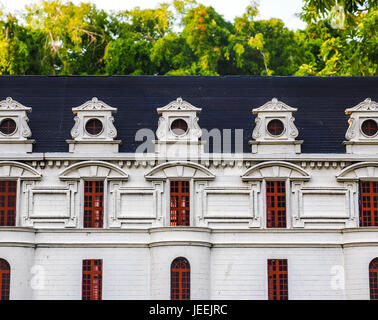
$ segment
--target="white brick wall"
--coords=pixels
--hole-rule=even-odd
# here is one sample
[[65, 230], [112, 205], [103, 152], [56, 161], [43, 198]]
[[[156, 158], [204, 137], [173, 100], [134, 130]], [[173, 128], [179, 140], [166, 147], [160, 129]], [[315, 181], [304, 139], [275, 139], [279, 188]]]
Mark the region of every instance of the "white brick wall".
[[[66, 165], [46, 161], [45, 166], [35, 165], [42, 176], [41, 181], [23, 181], [18, 190], [17, 227], [11, 232], [9, 228], [0, 228], [0, 257], [11, 263], [11, 299], [81, 299], [82, 259], [103, 259], [103, 299], [170, 299], [170, 266], [173, 259], [182, 256], [189, 260], [191, 267], [191, 299], [267, 299], [267, 258], [288, 259], [289, 277], [289, 299], [369, 299], [368, 264], [378, 254], [378, 228], [358, 228], [357, 182], [337, 182], [336, 175], [340, 173], [341, 164], [320, 168], [318, 162], [304, 166], [312, 178], [307, 182], [287, 182], [288, 205], [288, 230], [269, 230], [265, 228], [264, 191], [261, 181], [242, 182], [241, 176], [251, 164], [228, 166], [210, 164], [207, 168], [216, 175], [213, 181], [191, 181], [191, 228], [169, 228], [169, 181], [147, 181], [144, 175], [152, 169], [148, 164], [128, 165], [123, 162], [122, 169], [130, 176], [123, 181], [110, 181], [105, 188], [105, 228], [101, 230], [82, 230], [83, 180], [65, 181], [59, 179], [59, 173], [71, 164], [68, 160]], [[35, 288], [35, 279], [42, 270], [45, 288]], [[339, 284], [345, 279], [345, 291]], [[31, 228], [21, 233], [22, 226]], [[112, 161], [113, 165], [119, 165], [119, 161]], [[37, 274], [30, 273], [32, 267]]]
[[36, 264], [43, 267], [45, 271], [45, 289], [34, 290], [34, 299], [69, 299], [80, 300], [82, 292], [82, 260], [87, 259], [103, 259], [103, 299], [127, 299], [129, 300], [148, 299], [149, 259], [149, 254], [148, 249], [138, 248], [45, 248], [36, 250]]
[[294, 300], [303, 299], [343, 299], [343, 290], [332, 289], [332, 277], [331, 268], [336, 265], [343, 265], [342, 249], [325, 248], [226, 248], [216, 248], [212, 250], [211, 258], [212, 292], [211, 299], [231, 299], [264, 300], [268, 298], [267, 287], [267, 259], [288, 259], [288, 276], [289, 298]]
[[10, 290], [10, 300], [27, 300], [32, 299], [32, 290], [30, 284], [33, 274], [31, 273], [31, 269], [34, 264], [34, 249], [30, 248], [18, 247], [4, 247], [0, 245], [0, 258], [6, 260], [9, 264], [11, 269]]
[[344, 250], [345, 272], [346, 276], [346, 298], [355, 300], [360, 299], [370, 299], [369, 282], [369, 264], [373, 259], [378, 257], [378, 247], [376, 246], [374, 247], [368, 247], [362, 248], [358, 247], [346, 248]]

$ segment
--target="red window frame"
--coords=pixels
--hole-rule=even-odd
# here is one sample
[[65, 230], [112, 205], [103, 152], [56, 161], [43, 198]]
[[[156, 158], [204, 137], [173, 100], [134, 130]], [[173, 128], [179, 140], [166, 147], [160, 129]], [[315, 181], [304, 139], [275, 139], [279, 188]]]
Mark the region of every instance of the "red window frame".
[[361, 128], [364, 134], [370, 137], [372, 137], [376, 134], [378, 129], [378, 125], [376, 121], [372, 119], [368, 119], [368, 120], [363, 121]]
[[16, 226], [16, 215], [17, 185], [17, 181], [0, 181], [0, 226]]
[[16, 122], [13, 120], [15, 119], [7, 118], [0, 122], [0, 132], [4, 134], [9, 135], [13, 134], [16, 130], [17, 126]]
[[171, 265], [171, 300], [190, 300], [190, 265], [187, 259], [182, 257], [174, 259]]
[[270, 134], [275, 135], [273, 136], [278, 136], [282, 134], [284, 130], [284, 125], [282, 121], [278, 119], [272, 119], [268, 124], [267, 128]]
[[189, 181], [171, 181], [170, 184], [170, 226], [190, 226], [190, 185]]
[[96, 181], [85, 181], [84, 192], [84, 228], [103, 228], [103, 223], [104, 201], [104, 181], [100, 181], [94, 180]]
[[82, 300], [102, 300], [102, 272], [103, 268], [101, 259], [87, 259], [83, 260], [82, 269]]
[[268, 300], [288, 300], [288, 264], [287, 259], [268, 259]]
[[378, 257], [377, 257], [370, 262], [369, 267], [369, 281], [370, 299], [373, 300], [378, 300]]
[[9, 300], [10, 292], [10, 267], [9, 263], [5, 260], [4, 259], [0, 259], [0, 300]]
[[267, 228], [286, 228], [287, 223], [286, 222], [286, 181], [266, 181], [266, 204], [267, 224]]
[[360, 181], [360, 213], [359, 218], [360, 226], [363, 227], [374, 226], [378, 226], [378, 181]]
[[89, 120], [88, 120], [85, 126], [86, 131], [91, 135], [99, 135], [103, 129], [103, 125], [102, 123], [99, 119], [93, 118]]

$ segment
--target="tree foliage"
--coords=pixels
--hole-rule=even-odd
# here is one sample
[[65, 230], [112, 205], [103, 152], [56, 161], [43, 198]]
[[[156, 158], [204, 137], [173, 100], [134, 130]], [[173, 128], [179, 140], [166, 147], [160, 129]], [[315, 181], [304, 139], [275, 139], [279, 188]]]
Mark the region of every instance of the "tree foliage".
[[377, 75], [378, 59], [378, 11], [377, 0], [305, 0], [300, 17], [308, 24], [304, 30], [290, 31], [280, 19], [258, 20], [258, 6], [253, 2], [232, 22], [228, 21], [213, 8], [205, 6], [195, 0], [175, 0], [152, 9], [137, 8], [119, 12], [106, 12], [89, 3], [74, 4], [65, 0], [42, 0], [37, 4], [26, 7], [22, 15], [0, 13], [0, 74], [56, 74], [60, 75], [73, 74], [84, 75], [89, 74], [108, 75], [117, 74], [140, 75], [254, 75], [371, 76]]

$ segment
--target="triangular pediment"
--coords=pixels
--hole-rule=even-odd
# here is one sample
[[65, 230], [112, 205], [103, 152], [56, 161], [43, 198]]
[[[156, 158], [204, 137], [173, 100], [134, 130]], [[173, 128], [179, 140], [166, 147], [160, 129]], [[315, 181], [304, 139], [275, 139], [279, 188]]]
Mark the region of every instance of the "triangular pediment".
[[14, 100], [10, 97], [8, 97], [4, 100], [0, 101], [0, 111], [9, 110], [23, 111], [27, 111], [29, 112], [33, 109], [29, 107], [27, 107], [18, 102]]
[[160, 114], [164, 112], [168, 112], [173, 111], [177, 112], [178, 111], [191, 111], [200, 112], [202, 109], [196, 107], [181, 98], [177, 98], [177, 99], [171, 102], [167, 105], [163, 107], [157, 109], [158, 113]]
[[294, 112], [298, 110], [295, 108], [293, 108], [284, 103], [280, 101], [276, 98], [273, 98], [272, 100], [266, 103], [260, 107], [252, 110], [254, 114], [261, 112], [284, 111], [282, 112]]
[[349, 114], [353, 112], [369, 112], [369, 111], [373, 112], [377, 112], [378, 110], [378, 103], [374, 101], [373, 101], [369, 98], [368, 98], [361, 102], [357, 105], [355, 107], [346, 109], [344, 113]]
[[92, 99], [79, 106], [72, 109], [73, 112], [76, 113], [80, 111], [110, 111], [115, 112], [118, 110], [117, 109], [112, 107], [95, 97], [92, 98]]

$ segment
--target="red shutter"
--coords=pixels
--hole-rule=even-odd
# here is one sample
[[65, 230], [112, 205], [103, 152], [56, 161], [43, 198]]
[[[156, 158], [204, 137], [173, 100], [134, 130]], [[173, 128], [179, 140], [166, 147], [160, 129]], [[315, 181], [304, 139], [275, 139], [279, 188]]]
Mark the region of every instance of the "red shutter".
[[378, 226], [378, 181], [361, 181], [360, 184], [360, 227], [373, 226]]
[[266, 196], [267, 218], [267, 228], [286, 228], [286, 198], [285, 181], [266, 181]]
[[171, 181], [170, 186], [170, 226], [190, 226], [190, 198], [189, 185], [189, 181]]
[[288, 300], [288, 276], [287, 259], [268, 259], [268, 300]]
[[102, 260], [99, 259], [95, 260], [83, 260], [82, 288], [82, 300], [102, 300]]
[[85, 181], [84, 204], [84, 228], [103, 228], [103, 219], [104, 185], [104, 181]]
[[16, 222], [16, 199], [17, 181], [0, 181], [0, 226], [15, 226]]
[[181, 257], [174, 260], [171, 265], [171, 300], [190, 300], [190, 266], [188, 260]]
[[6, 260], [2, 259], [0, 259], [0, 300], [9, 300], [10, 290], [10, 268], [9, 264]]
[[370, 295], [370, 299], [373, 300], [378, 300], [378, 258], [376, 258], [372, 260], [369, 266], [369, 281]]

